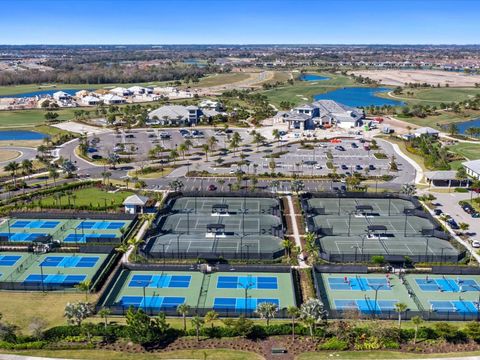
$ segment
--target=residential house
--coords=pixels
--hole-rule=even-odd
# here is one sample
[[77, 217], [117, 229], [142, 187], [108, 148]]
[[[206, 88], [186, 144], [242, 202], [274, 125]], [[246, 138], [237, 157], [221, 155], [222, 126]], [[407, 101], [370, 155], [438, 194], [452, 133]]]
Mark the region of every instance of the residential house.
[[58, 91], [58, 92], [53, 93], [52, 97], [57, 101], [67, 101], [71, 99], [72, 97], [71, 95], [67, 93], [62, 91]]
[[478, 179], [480, 179], [480, 160], [473, 160], [471, 161], [467, 161], [462, 163], [462, 164], [466, 171], [467, 175], [468, 175], [473, 178]]
[[128, 89], [121, 87], [117, 87], [110, 90], [110, 93], [119, 96], [131, 96], [132, 94], [132, 92]]
[[90, 95], [83, 97], [80, 99], [80, 103], [83, 105], [89, 106], [93, 106], [97, 105], [101, 102], [100, 98], [99, 98], [95, 96]]
[[101, 99], [107, 105], [113, 105], [122, 104], [126, 102], [126, 100], [122, 97], [116, 95], [110, 94], [108, 94], [101, 97]]
[[423, 135], [437, 138], [439, 135], [439, 131], [436, 130], [430, 127], [422, 127], [415, 130], [414, 133], [416, 137], [419, 137]]

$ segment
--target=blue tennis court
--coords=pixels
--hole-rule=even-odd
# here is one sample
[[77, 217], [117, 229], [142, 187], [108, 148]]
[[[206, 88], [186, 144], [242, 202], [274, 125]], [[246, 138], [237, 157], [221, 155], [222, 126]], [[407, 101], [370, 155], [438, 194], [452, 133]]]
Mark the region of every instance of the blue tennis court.
[[464, 279], [458, 278], [456, 279], [443, 277], [443, 278], [432, 279], [420, 278], [416, 278], [415, 280], [417, 284], [422, 291], [430, 291], [453, 292], [480, 291], [480, 286], [475, 280], [471, 279]]
[[53, 229], [59, 225], [61, 221], [48, 221], [36, 220], [32, 221], [26, 220], [17, 220], [10, 226], [11, 228], [24, 229]]
[[17, 261], [21, 259], [22, 256], [18, 255], [2, 255], [4, 256], [0, 256], [0, 266], [14, 266], [17, 262]]
[[165, 275], [134, 275], [129, 283], [128, 287], [136, 287], [161, 288], [189, 288], [191, 279], [191, 275]]
[[366, 299], [351, 300], [335, 299], [335, 306], [337, 310], [357, 310], [363, 313], [379, 313], [383, 311], [393, 311], [395, 308], [395, 304], [399, 302], [398, 300], [378, 300], [375, 304], [375, 301], [368, 298]]
[[42, 262], [40, 266], [45, 267], [53, 267], [70, 268], [74, 267], [81, 268], [90, 268], [94, 267], [97, 263], [100, 257], [87, 256], [89, 257], [79, 256], [47, 256]]
[[388, 290], [392, 290], [387, 278], [363, 278], [358, 276], [356, 277], [331, 277], [327, 279], [331, 290], [343, 290], [366, 291], [373, 291], [377, 289], [383, 291]]
[[185, 303], [185, 297], [180, 297], [146, 296], [145, 298], [142, 296], [124, 296], [119, 300], [120, 305], [127, 307], [132, 306], [138, 308], [153, 308], [157, 309], [164, 308], [175, 308], [184, 303]]
[[69, 234], [62, 240], [66, 243], [86, 243], [87, 238], [94, 239], [115, 239], [117, 235], [113, 234]]
[[479, 306], [479, 302], [460, 300], [455, 300], [451, 301], [430, 301], [431, 310], [439, 312], [448, 312], [469, 313], [478, 313]]
[[231, 310], [242, 311], [246, 309], [249, 310], [255, 310], [259, 304], [264, 303], [271, 303], [275, 304], [280, 308], [280, 303], [278, 299], [262, 298], [248, 298], [247, 300], [244, 298], [215, 298], [213, 308], [216, 309]]
[[117, 222], [109, 221], [82, 221], [77, 227], [77, 229], [94, 230], [119, 230], [124, 227], [126, 223], [125, 222], [121, 222], [115, 221]]
[[9, 241], [14, 242], [30, 242], [36, 240], [36, 239], [48, 236], [48, 234], [42, 233], [15, 233], [11, 232], [13, 233], [0, 233], [0, 237], [4, 237], [8, 238]]
[[246, 289], [244, 288], [252, 289], [278, 290], [278, 281], [277, 277], [245, 276], [219, 276], [217, 282], [217, 288], [222, 289]]
[[86, 275], [65, 275], [59, 274], [43, 275], [43, 282], [42, 279], [42, 274], [30, 274], [22, 283], [29, 284], [35, 284], [37, 285], [42, 283], [46, 285], [50, 284], [53, 285], [70, 285], [68, 286], [76, 285], [80, 283], [86, 279]]

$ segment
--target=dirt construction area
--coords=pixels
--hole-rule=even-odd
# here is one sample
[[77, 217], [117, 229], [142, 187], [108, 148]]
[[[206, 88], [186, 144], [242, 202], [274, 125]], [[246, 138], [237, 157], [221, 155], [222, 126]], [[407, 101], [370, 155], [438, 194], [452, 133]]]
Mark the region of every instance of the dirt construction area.
[[476, 83], [480, 83], [480, 75], [470, 75], [460, 72], [433, 70], [363, 70], [352, 72], [353, 74], [371, 78], [371, 79], [379, 81], [383, 84], [388, 85], [402, 86], [406, 83], [427, 83], [435, 86], [439, 84], [444, 87], [447, 83], [451, 87], [474, 87]]

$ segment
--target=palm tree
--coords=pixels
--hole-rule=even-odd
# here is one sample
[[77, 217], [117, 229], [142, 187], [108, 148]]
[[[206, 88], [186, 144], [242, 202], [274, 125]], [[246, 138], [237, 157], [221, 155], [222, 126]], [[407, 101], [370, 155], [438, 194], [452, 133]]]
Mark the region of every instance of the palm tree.
[[293, 245], [292, 241], [289, 240], [291, 239], [285, 238], [282, 242], [282, 246], [285, 251], [285, 256], [287, 256], [289, 260], [290, 259], [291, 251], [293, 247]]
[[449, 134], [452, 136], [458, 134], [458, 127], [455, 123], [451, 123], [448, 128]]
[[174, 165], [175, 165], [175, 161], [178, 157], [178, 151], [175, 149], [171, 149], [169, 154], [169, 158], [172, 160]]
[[205, 315], [204, 319], [205, 323], [210, 324], [212, 329], [214, 328], [214, 324], [217, 319], [218, 319], [219, 315], [216, 311], [212, 310], [209, 310]]
[[458, 225], [460, 230], [464, 233], [469, 230], [469, 226], [471, 226], [467, 223], [461, 222]]
[[208, 139], [207, 143], [212, 151], [215, 149], [217, 142], [218, 144], [218, 139], [215, 137], [213, 136]]
[[266, 324], [268, 327], [270, 320], [270, 319], [274, 318], [276, 313], [278, 312], [278, 305], [273, 303], [265, 302], [261, 302], [257, 307], [256, 312], [260, 317], [261, 319], [265, 319], [266, 320]]
[[177, 313], [178, 313], [182, 316], [183, 320], [183, 330], [186, 331], [186, 318], [189, 313], [191, 307], [185, 303], [183, 304], [178, 305], [177, 309]]
[[403, 303], [400, 302], [395, 304], [395, 310], [398, 314], [398, 323], [399, 329], [401, 329], [402, 315], [408, 308], [408, 306], [404, 303]]
[[16, 188], [16, 178], [17, 172], [20, 167], [20, 166], [17, 162], [13, 161], [11, 162], [9, 162], [4, 168], [4, 170], [10, 172], [12, 179], [14, 183], [14, 187]]
[[413, 343], [416, 344], [418, 333], [419, 327], [423, 322], [423, 318], [419, 316], [415, 316], [411, 318], [411, 320], [415, 327], [415, 332], [414, 336]]
[[106, 308], [102, 308], [102, 309], [98, 311], [98, 315], [103, 319], [104, 319], [104, 323], [105, 329], [107, 329], [108, 323], [108, 318], [112, 313], [110, 309]]
[[208, 153], [210, 150], [210, 146], [207, 144], [203, 144], [202, 146], [202, 150], [205, 152], [206, 162], [208, 162]]
[[298, 307], [294, 306], [289, 306], [287, 309], [287, 313], [290, 317], [292, 321], [292, 339], [294, 342], [295, 338], [295, 324], [296, 320], [300, 315], [300, 310]]
[[279, 142], [281, 137], [280, 132], [278, 129], [274, 129], [272, 132], [272, 134], [274, 138], [277, 142]]
[[135, 237], [128, 239], [127, 244], [132, 248], [132, 252], [134, 255], [136, 261], [137, 259], [137, 255], [139, 246], [145, 242], [143, 239], [139, 239]]
[[88, 294], [90, 290], [91, 285], [91, 281], [89, 280], [85, 280], [75, 285], [75, 287], [77, 290], [85, 292], [85, 294], [86, 298], [85, 299], [87, 303], [88, 301]]
[[182, 153], [182, 156], [184, 160], [185, 158], [185, 154], [188, 149], [188, 148], [185, 143], [183, 143], [178, 146], [178, 151]]
[[22, 161], [21, 166], [25, 175], [28, 175], [32, 173], [33, 169], [33, 163], [31, 160], [27, 159], [26, 159]]
[[191, 320], [192, 326], [194, 326], [196, 333], [197, 343], [200, 339], [200, 329], [204, 323], [205, 322], [202, 318], [198, 316], [194, 316]]
[[107, 183], [109, 179], [112, 175], [112, 173], [108, 171], [103, 171], [101, 174], [103, 178], [104, 186], [107, 186]]
[[56, 168], [52, 166], [51, 168], [50, 166], [49, 173], [49, 177], [53, 179], [54, 183], [54, 186], [56, 186], [56, 178], [58, 178], [59, 174]]

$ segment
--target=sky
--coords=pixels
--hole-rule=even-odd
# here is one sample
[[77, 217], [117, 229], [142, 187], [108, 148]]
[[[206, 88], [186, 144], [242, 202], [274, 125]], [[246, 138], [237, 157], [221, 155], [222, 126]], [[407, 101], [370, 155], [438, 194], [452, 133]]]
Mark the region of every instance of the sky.
[[242, 0], [53, 0], [0, 0], [0, 44], [476, 44], [480, 43], [480, 0]]

